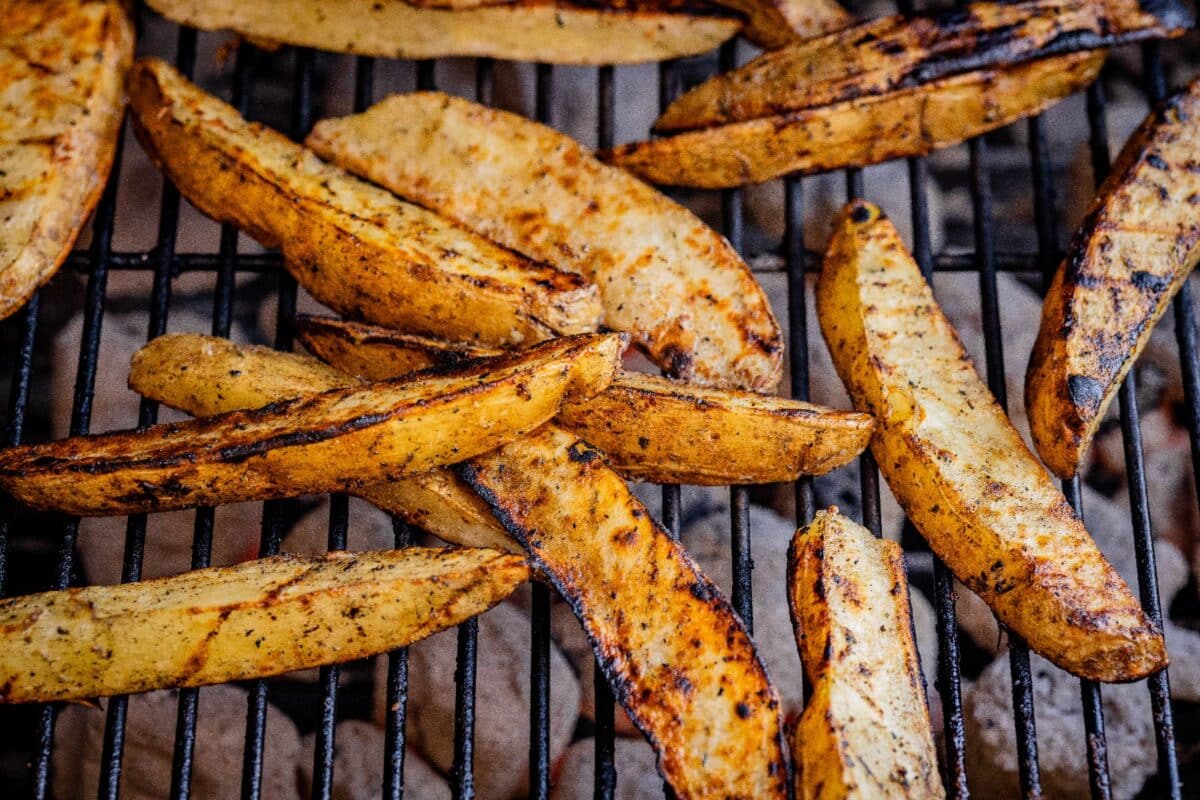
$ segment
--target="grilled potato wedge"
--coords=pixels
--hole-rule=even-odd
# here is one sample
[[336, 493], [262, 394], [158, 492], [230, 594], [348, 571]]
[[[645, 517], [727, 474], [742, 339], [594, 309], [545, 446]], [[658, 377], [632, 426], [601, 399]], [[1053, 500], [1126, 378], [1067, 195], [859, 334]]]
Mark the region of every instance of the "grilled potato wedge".
[[336, 552], [317, 557], [279, 556], [136, 583], [69, 589], [0, 600], [0, 702], [79, 700], [172, 687], [196, 686], [277, 675], [303, 668], [355, 660], [412, 643], [488, 609], [510, 594], [530, 573], [521, 556], [484, 549], [408, 548], [403, 550], [356, 553]]
[[565, 64], [617, 64], [651, 62], [707, 52], [740, 32], [742, 21], [719, 7], [700, 0], [636, 0], [625, 7], [611, 8], [584, 0], [574, 3], [563, 0], [523, 0], [469, 9], [420, 8], [400, 0], [258, 0], [248, 3], [237, 0], [149, 0], [150, 7], [176, 22], [208, 30], [226, 29], [257, 38], [333, 51], [391, 58], [426, 59], [454, 56], [469, 56]]
[[1133, 0], [1028, 0], [1016, 3], [982, 2], [931, 14], [911, 16], [902, 15], [862, 22], [840, 31], [764, 54], [742, 67], [710, 79], [681, 96], [666, 109], [653, 128], [660, 134], [715, 126], [813, 108], [918, 86], [936, 79], [993, 66], [1010, 65], [1054, 52], [1096, 48], [1133, 40], [1181, 35], [1193, 22], [1181, 2], [1161, 3], [1148, 13]]
[[[148, 398], [199, 417], [252, 408], [313, 393], [362, 384], [361, 380], [308, 357], [257, 346], [240, 346], [218, 337], [179, 333], [160, 336], [143, 347], [133, 358], [129, 380], [130, 388]], [[520, 551], [479, 497], [450, 470], [435, 468], [429, 471], [354, 488], [356, 495], [449, 542], [461, 545]], [[366, 377], [380, 379], [410, 371], [371, 374]]]
[[744, 626], [715, 585], [704, 576], [680, 545], [656, 524], [617, 474], [606, 466], [601, 453], [569, 433], [549, 426], [533, 434], [459, 466], [460, 474], [487, 501], [510, 534], [527, 549], [533, 570], [544, 575], [571, 605], [586, 629], [602, 671], [620, 702], [657, 751], [660, 772], [680, 797], [784, 798], [787, 786], [779, 701]]
[[1026, 406], [1035, 447], [1051, 470], [1066, 478], [1074, 475], [1121, 384], [1173, 298], [1200, 259], [1200, 79], [1153, 111], [1127, 142], [1072, 243], [1069, 257], [1059, 268], [1048, 291], [1026, 379]]
[[[704, 389], [645, 374], [621, 371], [606, 390], [582, 402], [565, 401], [557, 422], [604, 451], [613, 467], [628, 478], [664, 483], [719, 485], [793, 481], [802, 474], [822, 474], [850, 461], [867, 447], [874, 424], [869, 415], [835, 410], [803, 402], [738, 391]], [[306, 317], [299, 322], [299, 338], [310, 350], [339, 369], [377, 379], [397, 376], [403, 368], [417, 369], [446, 362], [448, 351], [446, 344], [370, 326], [317, 317]], [[475, 348], [471, 354], [476, 357], [498, 353]]]
[[143, 58], [131, 71], [130, 92], [136, 131], [146, 150], [192, 203], [214, 219], [235, 224], [266, 246], [281, 248], [289, 271], [316, 299], [342, 313], [399, 328], [461, 341], [504, 346], [532, 343], [555, 335], [595, 330], [601, 313], [595, 288], [578, 276], [537, 264], [323, 162], [281, 134], [243, 119], [233, 108], [199, 89], [162, 61]]
[[743, 34], [753, 43], [768, 50], [777, 48], [850, 25], [854, 19], [834, 0], [715, 0], [720, 4], [740, 12], [746, 16], [747, 20]]
[[961, 581], [988, 603], [1000, 620], [1046, 658], [1075, 675], [1097, 681], [1131, 681], [1163, 668], [1168, 661], [1162, 633], [1146, 616], [1128, 587], [1105, 558], [987, 389], [891, 223], [873, 205], [860, 201], [850, 204], [837, 223], [817, 289], [818, 316], [836, 368], [857, 408], [872, 413], [879, 422], [871, 447], [885, 479], [910, 519]]
[[599, 288], [607, 328], [628, 332], [653, 361], [680, 379], [703, 385], [766, 391], [777, 385], [782, 371], [782, 336], [763, 291], [731, 245], [688, 210], [626, 174], [602, 164], [573, 139], [526, 118], [437, 92], [394, 95], [361, 114], [319, 122], [306, 142], [318, 154], [506, 246], [558, 268], [583, 274]]
[[833, 509], [818, 512], [811, 524], [793, 537], [788, 562], [788, 596], [802, 662], [813, 689], [798, 726], [793, 753], [797, 776], [796, 797], [802, 800], [825, 798], [944, 798], [917, 649], [912, 631], [911, 610], [902, 550], [896, 542], [880, 540]]
[[84, 516], [120, 515], [353, 489], [392, 477], [415, 474], [489, 450], [546, 422], [556, 414], [564, 396], [571, 392], [590, 394], [603, 389], [615, 374], [624, 342], [620, 336], [596, 334], [553, 340], [526, 352], [453, 371], [431, 372], [413, 379], [336, 389], [247, 411], [118, 433], [75, 437], [61, 441], [0, 451], [0, 486], [26, 505]]
[[0, 317], [5, 318], [21, 308], [37, 288], [50, 280], [66, 259], [105, 186], [113, 162], [123, 111], [123, 79], [132, 59], [134, 31], [120, 1], [85, 2], [81, 0], [0, 0], [0, 169]]
[[902, 90], [619, 146], [602, 154], [602, 158], [652, 183], [703, 188], [729, 188], [766, 181], [792, 172], [808, 174], [855, 166], [865, 166], [900, 157], [924, 155], [1038, 113], [1090, 84], [1098, 74], [1105, 57], [1104, 52], [1074, 54], [1035, 61], [1008, 68], [993, 68], [963, 73]]

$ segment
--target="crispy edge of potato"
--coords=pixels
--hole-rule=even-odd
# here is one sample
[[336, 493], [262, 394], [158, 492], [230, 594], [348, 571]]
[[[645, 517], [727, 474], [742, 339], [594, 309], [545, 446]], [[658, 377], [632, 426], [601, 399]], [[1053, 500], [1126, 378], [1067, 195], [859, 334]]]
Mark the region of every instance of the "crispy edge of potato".
[[896, 231], [878, 207], [862, 200], [849, 204], [836, 223], [816, 292], [818, 318], [836, 369], [856, 407], [873, 413], [879, 423], [870, 446], [887, 483], [910, 519], [956, 576], [991, 607], [1001, 621], [1047, 659], [1079, 677], [1106, 682], [1134, 681], [1165, 667], [1168, 661], [1162, 631], [1146, 615], [1127, 585], [1102, 555], [1076, 515], [989, 392]]
[[1200, 80], [1196, 81], [1157, 107], [1128, 139], [1073, 240], [1069, 257], [1059, 266], [1046, 295], [1038, 335], [1028, 365], [1024, 390], [1033, 444], [1048, 467], [1064, 479], [1074, 476], [1120, 387], [1163, 314], [1200, 259], [1200, 177], [1195, 173], [1200, 162]]
[[[613, 467], [628, 478], [663, 483], [706, 485], [765, 483], [795, 480], [800, 474], [822, 474], [847, 463], [866, 448], [875, 423], [868, 415], [748, 392], [697, 387], [646, 374], [620, 371], [608, 388], [583, 402], [565, 401], [556, 421], [604, 451]], [[453, 344], [325, 317], [307, 317], [299, 323], [298, 338], [318, 356], [338, 369], [376, 379], [395, 377], [415, 365], [425, 366], [453, 356]], [[498, 352], [476, 349], [468, 353], [475, 357], [494, 355]]]
[[834, 0], [715, 0], [720, 4], [746, 15], [747, 22], [742, 34], [753, 43], [767, 50], [773, 50], [803, 40], [843, 28], [853, 23], [854, 17]]
[[526, 548], [532, 567], [558, 590], [580, 618], [612, 691], [657, 752], [660, 772], [681, 797], [785, 798], [787, 775], [779, 700], [743, 624], [725, 598], [679, 545], [656, 523], [618, 475], [606, 466], [601, 453], [567, 431], [548, 426], [535, 433], [458, 466], [459, 473], [488, 503], [510, 534]]
[[969, 72], [900, 91], [618, 146], [601, 154], [605, 160], [655, 184], [704, 188], [732, 188], [761, 182], [791, 173], [811, 174], [851, 166], [866, 166], [899, 157], [925, 155], [1039, 112], [1094, 81], [1106, 56], [1103, 51], [1054, 57], [1014, 66]]
[[835, 507], [819, 512], [807, 528], [796, 531], [788, 553], [788, 591], [790, 610], [803, 665], [814, 688], [797, 728], [793, 752], [797, 781], [796, 798], [853, 797], [907, 797], [940, 798], [944, 795], [912, 626], [910, 601], [902, 551], [896, 542], [875, 539], [867, 530], [840, 515]]
[[618, 334], [588, 334], [549, 341], [527, 351], [454, 370], [428, 370], [410, 378], [333, 390], [245, 411], [127, 432], [81, 437], [0, 451], [0, 484], [17, 499], [33, 507], [83, 515], [114, 515], [353, 489], [395, 476], [418, 473], [488, 450], [536, 428], [557, 414], [562, 398], [570, 392], [594, 393], [603, 389], [616, 373], [625, 342]]
[[226, 29], [288, 44], [369, 56], [411, 59], [468, 56], [563, 64], [593, 65], [643, 63], [705, 53], [738, 34], [744, 23], [733, 16], [704, 16], [658, 11], [627, 12], [536, 0], [459, 10], [417, 8], [399, 0], [380, 3], [363, 0], [259, 0], [249, 3], [233, 0], [149, 0], [149, 5], [170, 20], [208, 30]]
[[0, 600], [0, 703], [77, 700], [172, 687], [195, 686], [271, 676], [299, 669], [354, 660], [407, 645], [492, 607], [528, 578], [530, 572], [522, 557], [492, 550], [411, 548], [402, 550], [355, 553], [336, 552], [316, 557], [284, 555], [136, 583], [68, 589]]
[[309, 150], [269, 128], [246, 120], [229, 105], [199, 88], [162, 60], [143, 57], [130, 70], [129, 89], [134, 130], [148, 155], [200, 211], [219, 221], [232, 223], [265, 245], [282, 249], [286, 268], [316, 299], [341, 313], [459, 341], [477, 341], [506, 346], [527, 344], [562, 334], [596, 331], [602, 313], [597, 289], [580, 276], [537, 263], [500, 246], [435, 213], [416, 206], [316, 158]]
[[[124, 77], [133, 57], [134, 29], [121, 3], [114, 0], [85, 9], [78, 3], [59, 4], [16, 2], [5, 8], [5, 14], [20, 14], [20, 6], [41, 13], [60, 11], [65, 4], [69, 14], [103, 8], [105, 17], [101, 27], [103, 37], [94, 58], [96, 80], [90, 83], [86, 100], [69, 130], [54, 138], [47, 156], [48, 164], [37, 192], [43, 208], [24, 245], [16, 249], [13, 259], [0, 265], [0, 319], [6, 318], [22, 307], [39, 287], [51, 280], [65, 261], [102, 194], [113, 164], [124, 110]], [[17, 20], [6, 15], [4, 25], [17, 27]], [[34, 113], [27, 106], [23, 113]], [[48, 182], [51, 190], [42, 191]]]
[[[162, 404], [197, 416], [257, 407], [318, 391], [359, 384], [357, 379], [311, 357], [255, 346], [240, 346], [222, 338], [197, 334], [172, 333], [156, 338], [139, 350], [132, 359], [129, 388]], [[479, 497], [452, 472], [442, 467], [422, 473], [358, 487], [354, 494], [448, 542], [465, 546], [484, 547], [521, 552]]]
[[699, 385], [772, 391], [782, 376], [783, 336], [765, 293], [746, 263], [728, 241], [688, 209], [625, 172], [600, 162], [580, 143], [553, 128], [522, 116], [438, 92], [417, 92], [388, 96], [364, 112], [319, 122], [305, 141], [315, 152], [345, 168], [440, 213], [497, 242], [557, 268], [581, 274], [598, 287], [605, 328], [631, 333], [635, 344], [670, 375]]

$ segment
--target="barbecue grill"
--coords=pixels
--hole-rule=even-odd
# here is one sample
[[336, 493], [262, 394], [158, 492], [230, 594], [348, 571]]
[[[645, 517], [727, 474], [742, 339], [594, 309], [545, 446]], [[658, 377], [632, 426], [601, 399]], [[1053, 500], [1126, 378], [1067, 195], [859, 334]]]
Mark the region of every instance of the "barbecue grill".
[[[224, 225], [216, 253], [176, 252], [181, 196], [164, 180], [156, 246], [145, 252], [114, 252], [113, 235], [116, 201], [121, 169], [119, 160], [95, 214], [90, 246], [71, 255], [69, 266], [86, 276], [86, 294], [70, 432], [78, 435], [89, 430], [109, 274], [126, 269], [153, 273], [148, 339], [165, 332], [175, 277], [188, 270], [213, 273], [212, 333], [230, 334], [236, 275], [252, 271], [277, 279], [278, 311], [274, 345], [291, 349], [298, 290], [276, 253], [238, 254], [238, 232]], [[1038, 247], [1036, 252], [1001, 252], [996, 247], [987, 148], [982, 138], [967, 143], [973, 216], [973, 253], [932, 253], [927, 199], [928, 164], [921, 158], [908, 160], [915, 257], [928, 278], [936, 269], [978, 273], [989, 386], [1003, 406], [1006, 398], [996, 274], [1000, 269], [1048, 278], [1062, 256], [1062, 239], [1047, 141], [1040, 119], [1026, 121]], [[804, 179], [784, 178], [785, 235], [780, 259], [760, 263], [758, 269], [784, 272], [787, 285], [791, 395], [808, 399], [808, 338], [818, 334], [805, 313], [806, 275], [820, 267], [819, 255], [805, 249], [803, 231]], [[933, 575], [939, 646], [936, 687], [945, 717], [944, 777], [949, 797], [967, 797], [964, 718], [953, 578], [935, 557]], [[1120, 390], [1120, 423], [1126, 458], [1141, 602], [1152, 619], [1162, 622], [1133, 372]], [[532, 584], [531, 703], [529, 769], [531, 797], [547, 798], [550, 790], [549, 712], [550, 589]], [[451, 784], [455, 798], [473, 798], [474, 701], [477, 623], [473, 619], [459, 627], [454, 756]], [[3, 445], [20, 444], [26, 431], [31, 383], [35, 376], [43, 290], [7, 324], [16, 340]], [[1040, 797], [1037, 730], [1028, 650], [1009, 637], [1019, 788], [1024, 797]], [[403, 797], [407, 652], [401, 649], [388, 655], [384, 798]], [[1200, 376], [1192, 300], [1186, 283], [1173, 303], [1193, 467], [1200, 478]], [[730, 487], [730, 547], [733, 605], [751, 628], [752, 541], [747, 487]], [[339, 666], [320, 670], [313, 795], [331, 797], [335, 724], [339, 708]], [[1166, 670], [1145, 681], [1152, 707], [1162, 796], [1182, 797]], [[1111, 797], [1100, 685], [1082, 680], [1079, 688], [1086, 729], [1087, 769], [1093, 799]], [[268, 684], [260, 680], [250, 687], [241, 783], [242, 798], [260, 797]], [[614, 712], [612, 695], [601, 679], [595, 686], [595, 797], [612, 798], [620, 769], [613, 756]], [[30, 754], [30, 785], [34, 798], [48, 797], [56, 707], [47, 705], [19, 719], [30, 723], [19, 732]], [[199, 688], [180, 691], [169, 797], [189, 797]], [[99, 797], [118, 797], [126, 716], [126, 699], [114, 697], [107, 705]], [[314, 51], [293, 48], [293, 112], [290, 134], [301, 139], [313, 124]], [[1098, 82], [1087, 91], [1087, 119], [1094, 175], [1102, 178], [1109, 164], [1103, 87]], [[52, 588], [66, 588], [76, 570], [77, 519], [54, 518], [56, 527], [45, 528], [58, 544]], [[253, 119], [257, 50], [243, 42], [233, 62], [232, 103]], [[598, 145], [611, 147], [617, 108], [613, 66], [598, 69]], [[859, 462], [863, 523], [878, 535], [881, 527], [878, 471], [868, 450]], [[142, 570], [147, 517], [139, 514], [128, 519], [122, 580], [138, 580]], [[723, 232], [740, 251], [745, 240], [741, 190], [720, 192]], [[1142, 45], [1146, 99], [1154, 103], [1168, 93], [1160, 46]], [[214, 509], [196, 511], [192, 567], [208, 565], [214, 533]], [[554, 66], [535, 65], [536, 117], [547, 122], [556, 103]], [[263, 505], [260, 553], [278, 553], [284, 529], [281, 502]], [[375, 59], [356, 58], [353, 106], [360, 111], [374, 100]], [[347, 545], [347, 497], [332, 499], [327, 546], [339, 550]], [[197, 31], [180, 27], [173, 61], [190, 77], [197, 59]], [[680, 62], [659, 64], [659, 102], [664, 106], [684, 88]], [[679, 487], [662, 487], [662, 523], [678, 537], [683, 512]], [[798, 525], [814, 516], [814, 482], [806, 477], [794, 485]], [[489, 104], [494, 98], [493, 63], [483, 58], [475, 62], [476, 99]], [[7, 586], [9, 532], [15, 512], [10, 506], [0, 520], [0, 592]], [[416, 63], [417, 88], [435, 87], [436, 63]], [[1078, 477], [1062, 486], [1073, 507], [1087, 520]], [[862, 171], [845, 172], [846, 197], [863, 195]], [[142, 399], [138, 416], [140, 426], [156, 422], [158, 405]], [[397, 520], [394, 543], [400, 548], [412, 543], [414, 532]], [[722, 71], [735, 65], [737, 45], [727, 44], [719, 52]]]

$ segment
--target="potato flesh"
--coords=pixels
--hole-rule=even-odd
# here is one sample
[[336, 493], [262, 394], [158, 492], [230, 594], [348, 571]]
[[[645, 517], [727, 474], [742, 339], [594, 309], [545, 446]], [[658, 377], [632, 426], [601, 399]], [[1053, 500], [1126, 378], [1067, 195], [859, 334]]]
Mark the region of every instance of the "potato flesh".
[[842, 28], [852, 23], [853, 17], [834, 0], [715, 0], [721, 4], [745, 14], [748, 19], [744, 33], [751, 42], [767, 50], [771, 50], [833, 30]]
[[558, 335], [595, 330], [601, 314], [596, 289], [578, 276], [537, 264], [323, 162], [281, 134], [243, 119], [233, 108], [199, 89], [166, 63], [145, 58], [135, 65], [129, 84], [136, 133], [149, 154], [194, 205], [214, 219], [235, 224], [266, 246], [281, 248], [288, 271], [319, 301], [342, 313], [399, 328], [460, 341], [505, 346], [525, 345]]
[[766, 391], [776, 387], [782, 372], [782, 336], [763, 290], [731, 245], [690, 211], [628, 175], [603, 164], [577, 142], [548, 127], [516, 115], [436, 92], [391, 96], [362, 114], [319, 122], [306, 142], [320, 155], [514, 250], [563, 270], [580, 273], [599, 288], [606, 328], [628, 332], [652, 360], [673, 376], [700, 385]]
[[330, 553], [321, 557], [276, 556], [229, 567], [204, 569], [151, 581], [50, 592], [0, 600], [0, 702], [80, 700], [171, 687], [195, 686], [271, 676], [303, 668], [354, 660], [409, 644], [484, 611], [512, 592], [529, 574], [523, 558], [490, 550], [412, 548], [404, 550], [361, 553]]
[[798, 776], [797, 797], [806, 800], [830, 798], [940, 798], [944, 796], [913, 633], [903, 553], [896, 542], [875, 539], [870, 532], [837, 513], [836, 508], [818, 513], [811, 524], [793, 538], [789, 561], [789, 598], [803, 665], [814, 688], [797, 729], [793, 753]]
[[779, 701], [745, 629], [727, 601], [630, 492], [623, 480], [604, 464], [602, 454], [566, 431], [550, 426], [465, 464], [459, 468], [466, 481], [486, 498], [511, 535], [526, 547], [534, 570], [545, 575], [579, 615], [614, 694], [659, 754], [659, 768], [679, 797], [782, 798], [787, 795]]
[[1101, 681], [1133, 681], [1167, 665], [1162, 632], [1146, 617], [1132, 593], [1104, 557], [988, 391], [891, 224], [874, 205], [857, 202], [848, 207], [837, 224], [818, 286], [817, 304], [820, 323], [836, 367], [857, 408], [872, 413], [880, 422], [871, 446], [882, 473], [910, 519], [961, 581], [985, 600], [1003, 623], [1058, 666], [1078, 676]]
[[1027, 373], [1026, 401], [1034, 443], [1046, 464], [1059, 476], [1073, 477], [1120, 386], [1173, 298], [1200, 260], [1200, 80], [1196, 80], [1167, 103], [1152, 113], [1126, 144], [1073, 242], [1069, 259], [1059, 268], [1048, 291], [1038, 336]]

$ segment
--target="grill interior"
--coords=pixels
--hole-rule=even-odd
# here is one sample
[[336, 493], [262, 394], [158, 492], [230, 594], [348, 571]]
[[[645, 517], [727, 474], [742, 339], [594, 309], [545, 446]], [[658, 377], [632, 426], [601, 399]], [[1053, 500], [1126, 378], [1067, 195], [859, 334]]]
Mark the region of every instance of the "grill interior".
[[[94, 217], [90, 244], [72, 255], [69, 266], [86, 277], [86, 293], [69, 432], [89, 432], [110, 275], [124, 271], [150, 272], [148, 339], [166, 331], [174, 281], [185, 272], [203, 272], [213, 276], [211, 333], [228, 337], [233, 323], [238, 275], [259, 273], [278, 295], [274, 346], [291, 350], [298, 289], [273, 252], [241, 253], [238, 232], [224, 225], [216, 252], [180, 252], [177, 243], [182, 206], [178, 192], [164, 180], [156, 242], [146, 251], [114, 251], [114, 219], [141, 211], [118, 199], [119, 162]], [[968, 143], [974, 246], [970, 252], [933, 253], [926, 189], [930, 170], [925, 158], [908, 161], [914, 255], [928, 278], [937, 270], [977, 272], [987, 354], [981, 369], [1002, 406], [1007, 404], [996, 272], [1010, 271], [1046, 279], [1061, 259], [1063, 239], [1047, 136], [1040, 118], [1026, 121], [1037, 247], [1035, 253], [998, 250], [988, 149], [983, 138]], [[76, 547], [79, 520], [34, 516], [10, 505], [0, 521], [0, 588], [6, 593], [70, 586], [80, 572]], [[805, 314], [806, 274], [820, 268], [819, 254], [806, 249], [803, 227], [805, 179], [784, 179], [784, 240], [777, 259], [755, 259], [757, 270], [784, 273], [788, 307], [775, 310], [789, 322], [790, 392], [797, 399], [809, 399], [808, 341], [819, 333]], [[944, 780], [950, 796], [967, 797], [967, 768], [958, 629], [952, 575], [935, 557], [931, 573], [939, 642], [936, 686], [945, 719]], [[1126, 460], [1141, 602], [1155, 622], [1162, 623], [1134, 376], [1130, 375], [1120, 391], [1120, 422]], [[531, 797], [550, 797], [551, 765], [548, 724], [550, 685], [550, 589], [534, 582], [529, 678], [532, 694], [528, 767]], [[41, 291], [7, 325], [12, 375], [3, 444], [20, 444], [30, 426], [31, 390], [46, 367], [43, 320], [51, 311]], [[451, 784], [454, 798], [472, 798], [477, 620], [459, 626], [454, 756]], [[1028, 650], [1013, 640], [1010, 652], [1020, 791], [1027, 798], [1041, 795], [1033, 687]], [[56, 707], [0, 710], [16, 752], [29, 755], [28, 790], [37, 798], [48, 796]], [[388, 654], [384, 797], [403, 796], [407, 651]], [[1192, 298], [1186, 284], [1173, 302], [1193, 467], [1200, 475], [1200, 388]], [[747, 487], [731, 487], [729, 531], [733, 607], [753, 627], [750, 495]], [[335, 722], [352, 700], [339, 690], [339, 666], [320, 670], [313, 796], [331, 797]], [[1161, 796], [1183, 797], [1166, 670], [1145, 681], [1153, 712]], [[318, 53], [295, 48], [270, 56], [272, 65], [289, 67], [292, 83], [290, 134], [301, 139], [313, 123]], [[243, 798], [260, 797], [269, 684], [250, 683], [241, 785]], [[1111, 797], [1100, 685], [1080, 682], [1092, 798]], [[175, 798], [189, 797], [199, 689], [180, 691], [171, 783], [161, 794]], [[612, 798], [620, 769], [613, 756], [614, 708], [609, 688], [600, 680], [595, 688], [596, 798]], [[52, 583], [26, 586], [9, 561], [9, 537], [28, 525], [54, 543]], [[118, 796], [127, 708], [123, 697], [108, 701], [99, 797]], [[265, 57], [250, 44], [240, 44], [232, 61], [229, 100], [253, 119]], [[596, 69], [597, 145], [611, 146], [619, 108], [616, 77], [624, 68]], [[1099, 181], [1109, 163], [1104, 89], [1099, 82], [1086, 92], [1092, 166]], [[879, 475], [868, 450], [860, 464], [862, 522], [878, 535], [881, 529]], [[721, 230], [740, 251], [746, 242], [745, 199], [741, 190], [719, 192]], [[147, 516], [128, 519], [121, 579], [135, 581], [142, 573]], [[376, 72], [394, 66], [363, 57], [354, 59], [353, 108], [362, 110], [375, 99]], [[1168, 91], [1160, 46], [1152, 42], [1141, 49], [1146, 100], [1156, 102]], [[534, 66], [534, 117], [549, 122], [556, 105], [555, 76], [561, 67]], [[263, 503], [260, 554], [278, 553], [285, 528], [286, 502]], [[451, 65], [460, 77], [464, 67], [474, 70], [474, 98], [486, 103], [498, 100], [495, 64], [481, 59]], [[191, 567], [210, 564], [214, 535], [214, 509], [196, 511]], [[659, 107], [676, 97], [699, 60], [658, 66]], [[197, 64], [198, 32], [179, 27], [174, 51], [158, 52], [191, 76]], [[339, 550], [347, 546], [348, 499], [335, 495], [330, 504], [328, 547]], [[662, 487], [662, 523], [678, 537], [684, 512], [680, 487]], [[816, 496], [812, 479], [795, 484], [796, 523], [805, 524], [814, 515]], [[415, 64], [415, 87], [435, 88], [440, 70], [430, 61]], [[845, 172], [845, 197], [864, 195], [863, 172]], [[1067, 497], [1086, 520], [1078, 479], [1062, 485]], [[738, 45], [729, 44], [720, 50], [719, 69], [727, 70], [739, 61]], [[156, 422], [158, 406], [143, 399], [136, 418], [140, 426]], [[415, 532], [395, 522], [395, 546], [412, 544]]]

